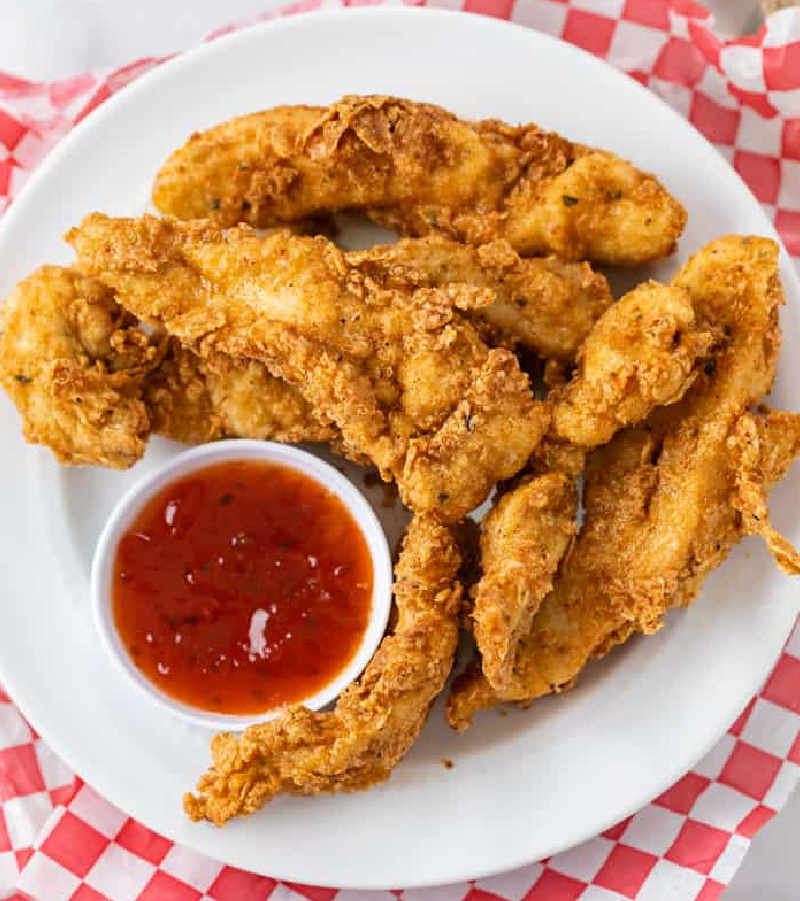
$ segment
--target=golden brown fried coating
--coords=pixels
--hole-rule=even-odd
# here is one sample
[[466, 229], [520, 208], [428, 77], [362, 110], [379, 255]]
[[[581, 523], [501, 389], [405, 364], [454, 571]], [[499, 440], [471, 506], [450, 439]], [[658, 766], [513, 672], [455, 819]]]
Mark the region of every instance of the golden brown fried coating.
[[299, 706], [290, 707], [282, 718], [248, 728], [240, 737], [227, 733], [216, 736], [212, 744], [213, 766], [198, 784], [197, 795], [187, 795], [183, 804], [192, 820], [208, 819], [220, 826], [234, 816], [252, 813], [280, 793], [305, 795], [362, 790], [385, 780], [418, 736], [434, 698], [440, 693], [452, 667], [457, 641], [461, 586], [455, 579], [461, 560], [453, 532], [430, 518], [416, 516], [410, 524], [396, 569], [395, 594], [398, 616], [393, 634], [386, 636], [361, 678], [342, 693], [333, 712], [316, 713]]
[[148, 377], [145, 389], [145, 399], [151, 418], [153, 432], [189, 444], [202, 443], [227, 437], [244, 437], [290, 443], [302, 442], [317, 443], [334, 442], [339, 432], [334, 426], [320, 423], [300, 393], [285, 382], [271, 375], [263, 364], [254, 360], [240, 360], [217, 354], [205, 359], [184, 348], [174, 339], [170, 339], [169, 350], [165, 358]]
[[551, 394], [553, 405], [552, 433], [558, 438], [581, 446], [592, 447], [608, 442], [619, 428], [642, 422], [654, 408], [677, 403], [694, 381], [703, 358], [713, 341], [710, 331], [698, 325], [689, 293], [680, 288], [649, 282], [637, 287], [604, 313], [590, 333], [579, 354], [577, 373], [571, 381]]
[[495, 120], [465, 122], [437, 106], [382, 96], [347, 97], [328, 107], [285, 106], [231, 120], [193, 137], [169, 158], [156, 179], [152, 197], [158, 210], [186, 219], [209, 218], [225, 228], [243, 221], [261, 228], [336, 210], [366, 210], [375, 220], [404, 235], [440, 234], [477, 245], [504, 237], [523, 255], [554, 253], [564, 259], [588, 259], [616, 265], [636, 265], [671, 254], [686, 222], [685, 210], [656, 179], [614, 155], [575, 144], [532, 125], [513, 127]]
[[111, 292], [97, 281], [60, 267], [42, 267], [18, 284], [2, 307], [2, 336], [0, 340], [0, 381], [21, 415], [25, 440], [49, 446], [59, 461], [68, 464], [96, 463], [119, 469], [128, 468], [142, 456], [150, 427], [147, 410], [142, 398], [143, 383], [148, 370], [158, 362], [162, 352], [159, 345], [137, 329], [135, 321], [117, 305]]
[[[704, 579], [752, 526], [744, 521], [737, 507], [742, 507], [743, 443], [741, 417], [771, 388], [780, 340], [777, 315], [783, 299], [778, 272], [778, 247], [770, 239], [729, 237], [711, 243], [692, 258], [673, 282], [689, 292], [699, 321], [726, 334], [727, 341], [679, 404], [655, 411], [643, 426], [618, 433], [612, 442], [589, 455], [584, 495], [584, 524], [551, 593], [542, 604], [518, 650], [513, 667], [513, 685], [501, 693], [495, 692], [476, 667], [456, 681], [447, 716], [455, 728], [467, 728], [475, 711], [505, 700], [526, 702], [546, 693], [568, 688], [591, 657], [601, 656], [635, 631], [655, 632], [667, 608], [688, 605], [697, 594]], [[760, 441], [757, 463], [746, 462], [745, 481], [759, 480], [759, 495], [784, 474], [799, 447], [795, 430], [790, 439], [781, 438], [773, 448]], [[755, 431], [764, 440], [774, 436], [777, 428], [769, 416]], [[752, 493], [744, 503], [753, 511]], [[778, 560], [787, 559], [781, 545]]]
[[[406, 241], [347, 256], [366, 274], [384, 284], [398, 286], [439, 287], [457, 282], [494, 289], [497, 299], [489, 306], [476, 311], [471, 320], [490, 346], [523, 346], [553, 358], [572, 360], [597, 319], [613, 303], [607, 281], [584, 263], [571, 263], [553, 259], [521, 260], [503, 240], [477, 249], [437, 237]], [[147, 380], [147, 400], [155, 432], [185, 443], [199, 443], [225, 437], [253, 437], [285, 442], [334, 443], [342, 450], [339, 432], [333, 424], [317, 422], [309, 405], [298, 391], [270, 374], [262, 362], [237, 360], [220, 354], [204, 360], [172, 340], [168, 356]]]
[[744, 534], [761, 535], [779, 566], [790, 575], [800, 574], [800, 556], [784, 536], [780, 535], [771, 525], [767, 506], [767, 491], [774, 471], [780, 468], [782, 460], [796, 456], [800, 449], [800, 415], [791, 413], [769, 413], [766, 418], [744, 413], [738, 420], [728, 441], [730, 451], [737, 457], [732, 466], [735, 489], [732, 503], [742, 518]]
[[206, 358], [218, 353], [265, 362], [271, 373], [299, 389], [317, 413], [337, 424], [347, 445], [376, 464], [385, 478], [396, 478], [405, 504], [418, 512], [432, 511], [448, 520], [458, 520], [485, 499], [495, 482], [518, 472], [547, 428], [550, 418], [545, 406], [533, 398], [528, 380], [508, 349], [489, 349], [460, 311], [487, 305], [494, 297], [489, 289], [456, 284], [443, 288], [403, 288], [377, 282], [324, 238], [303, 238], [280, 233], [264, 239], [245, 226], [223, 233], [206, 223], [185, 223], [145, 217], [139, 220], [113, 219], [94, 213], [68, 235], [84, 268], [116, 290], [128, 309], [144, 321], [158, 325]]
[[483, 674], [495, 689], [502, 690], [508, 685], [518, 643], [530, 629], [531, 622], [542, 601], [552, 588], [554, 575], [577, 530], [576, 518], [578, 494], [574, 479], [562, 472], [554, 471], [525, 477], [498, 500], [481, 524], [481, 578], [473, 590], [473, 629], [476, 645], [481, 654]]
[[491, 289], [496, 297], [492, 303], [469, 313], [472, 322], [490, 346], [524, 347], [550, 359], [573, 361], [581, 346], [599, 318], [614, 303], [607, 280], [585, 263], [566, 262], [555, 257], [522, 259], [505, 239], [474, 247], [436, 236], [426, 238], [401, 240], [395, 244], [379, 246], [365, 252], [348, 254], [348, 259], [379, 282], [394, 286], [440, 287], [460, 283]]

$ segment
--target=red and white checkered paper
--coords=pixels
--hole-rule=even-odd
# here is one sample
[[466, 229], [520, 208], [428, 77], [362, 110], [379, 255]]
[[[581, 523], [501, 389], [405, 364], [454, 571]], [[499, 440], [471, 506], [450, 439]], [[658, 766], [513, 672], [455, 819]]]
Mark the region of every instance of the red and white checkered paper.
[[[798, 627], [766, 684], [717, 746], [670, 790], [625, 822], [565, 853], [497, 877], [430, 890], [358, 893], [284, 883], [231, 868], [172, 843], [125, 815], [73, 775], [26, 723], [10, 699], [0, 691], [0, 898], [29, 898], [38, 901], [364, 901], [612, 901], [715, 901], [733, 876], [756, 832], [782, 807], [800, 777], [800, 631]], [[688, 118], [736, 168], [777, 226], [790, 253], [800, 258], [800, 7], [775, 13], [756, 36], [728, 41], [715, 34], [712, 16], [692, 0], [432, 0], [411, 0], [416, 5], [443, 6], [510, 20], [575, 43], [629, 73]], [[31, 83], [0, 73], [0, 213], [50, 149], [76, 123], [107, 98], [162, 61], [148, 58], [111, 73], [89, 73], [56, 83]], [[343, 0], [302, 0], [264, 18], [341, 6]], [[344, 5], [361, 5], [374, 0], [344, 0]], [[210, 40], [249, 22], [211, 34]]]

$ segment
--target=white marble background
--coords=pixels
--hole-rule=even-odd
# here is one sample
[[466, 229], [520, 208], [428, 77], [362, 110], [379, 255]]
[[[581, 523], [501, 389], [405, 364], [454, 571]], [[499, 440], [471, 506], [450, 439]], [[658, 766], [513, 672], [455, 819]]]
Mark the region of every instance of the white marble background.
[[[261, 12], [280, 0], [155, 0], [136, 0], [126, 3], [115, 0], [0, 0], [0, 69], [30, 79], [56, 79], [92, 69], [118, 66], [144, 55], [161, 55], [197, 42], [203, 35], [223, 24]], [[800, 901], [800, 792], [796, 793], [788, 807], [761, 832], [724, 898], [728, 901]], [[732, 34], [752, 29], [758, 22], [757, 0], [704, 0], [715, 13], [720, 28]]]

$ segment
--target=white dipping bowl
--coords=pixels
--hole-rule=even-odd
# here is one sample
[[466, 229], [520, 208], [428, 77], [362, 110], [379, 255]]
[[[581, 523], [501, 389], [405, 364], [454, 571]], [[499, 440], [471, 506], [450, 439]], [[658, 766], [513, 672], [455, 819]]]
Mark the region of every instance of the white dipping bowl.
[[302, 473], [319, 483], [339, 498], [357, 522], [367, 544], [373, 566], [373, 587], [369, 620], [360, 645], [348, 665], [330, 682], [317, 693], [296, 702], [316, 710], [332, 702], [345, 687], [359, 676], [373, 655], [385, 632], [391, 605], [392, 567], [387, 541], [378, 519], [366, 498], [350, 481], [333, 467], [315, 456], [292, 446], [255, 440], [237, 439], [203, 445], [180, 454], [130, 488], [117, 503], [102, 531], [94, 554], [91, 576], [91, 591], [94, 620], [103, 645], [135, 689], [181, 718], [209, 728], [235, 730], [279, 716], [284, 708], [274, 708], [261, 714], [235, 715], [218, 714], [189, 706], [165, 694], [138, 669], [124, 647], [114, 623], [112, 597], [114, 563], [120, 538], [150, 500], [165, 487], [191, 473], [220, 463], [242, 461], [255, 461], [280, 465]]

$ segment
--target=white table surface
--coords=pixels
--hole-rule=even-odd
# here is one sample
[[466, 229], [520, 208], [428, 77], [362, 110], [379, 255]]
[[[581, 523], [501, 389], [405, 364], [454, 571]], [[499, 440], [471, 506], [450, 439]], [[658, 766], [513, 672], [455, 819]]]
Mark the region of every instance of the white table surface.
[[[117, 0], [0, 0], [0, 69], [31, 79], [56, 79], [91, 69], [118, 66], [144, 55], [161, 55], [196, 42], [205, 34], [223, 24], [264, 11], [279, 0], [149, 0], [123, 4]], [[800, 901], [800, 792], [796, 793], [787, 808], [760, 833], [724, 898], [728, 901]], [[715, 13], [720, 27], [733, 34], [751, 28], [757, 17], [755, 0], [707, 0], [707, 4]]]

